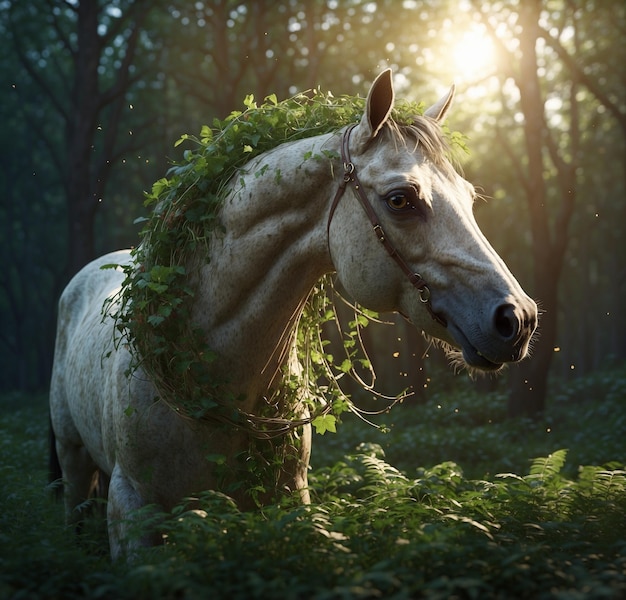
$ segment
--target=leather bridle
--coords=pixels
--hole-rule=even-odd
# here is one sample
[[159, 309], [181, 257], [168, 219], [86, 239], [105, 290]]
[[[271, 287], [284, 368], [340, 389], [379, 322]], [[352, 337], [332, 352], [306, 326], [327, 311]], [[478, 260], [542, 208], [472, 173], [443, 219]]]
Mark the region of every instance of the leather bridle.
[[349, 145], [350, 135], [356, 124], [347, 128], [342, 136], [341, 149], [341, 155], [344, 171], [344, 176], [331, 205], [327, 226], [327, 234], [329, 234], [331, 222], [338, 204], [344, 193], [348, 184], [352, 185], [357, 198], [369, 219], [376, 236], [390, 256], [394, 259], [411, 283], [417, 289], [420, 300], [425, 306], [432, 318], [443, 327], [447, 327], [447, 322], [445, 318], [434, 311], [431, 304], [431, 292], [425, 280], [409, 266], [393, 245], [385, 233], [365, 193], [356, 173], [356, 169], [350, 158]]

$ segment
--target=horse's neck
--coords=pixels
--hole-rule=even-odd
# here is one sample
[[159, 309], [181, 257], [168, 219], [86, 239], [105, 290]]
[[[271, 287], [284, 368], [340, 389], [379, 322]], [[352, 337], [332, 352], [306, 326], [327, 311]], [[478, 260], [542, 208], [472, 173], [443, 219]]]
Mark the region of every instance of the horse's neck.
[[210, 262], [202, 267], [195, 317], [206, 332], [209, 346], [220, 355], [219, 367], [238, 392], [247, 395], [249, 408], [279, 382], [276, 378], [289, 356], [294, 329], [307, 296], [318, 279], [332, 268], [327, 246], [326, 223], [329, 204], [337, 184], [333, 179], [333, 169], [329, 159], [321, 159], [321, 149], [337, 150], [337, 138], [328, 135], [283, 145], [256, 160], [232, 184], [221, 213], [222, 230], [210, 244]]

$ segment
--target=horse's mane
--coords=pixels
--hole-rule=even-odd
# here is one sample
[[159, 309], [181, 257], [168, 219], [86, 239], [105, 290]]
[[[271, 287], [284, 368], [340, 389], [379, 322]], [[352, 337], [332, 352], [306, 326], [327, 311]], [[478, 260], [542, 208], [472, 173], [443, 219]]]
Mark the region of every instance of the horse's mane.
[[409, 123], [398, 123], [393, 117], [386, 122], [382, 132], [383, 138], [387, 136], [391, 137], [395, 143], [404, 145], [414, 152], [419, 146], [426, 157], [439, 166], [444, 166], [450, 164], [451, 154], [451, 147], [439, 123], [433, 119], [415, 114]]
[[[245, 111], [234, 111], [224, 121], [214, 120], [212, 127], [204, 126], [199, 137], [183, 135], [176, 145], [190, 142], [193, 147], [184, 151], [182, 162], [173, 165], [166, 177], [156, 181], [144, 204], [153, 209], [141, 232], [142, 243], [132, 251], [133, 264], [120, 267], [126, 275], [119, 295], [105, 304], [104, 314], [114, 318], [119, 336], [116, 343], [127, 343], [133, 358], [132, 370], [140, 367], [152, 378], [161, 399], [182, 415], [232, 423], [264, 438], [277, 431], [283, 433], [300, 424], [283, 415], [268, 418], [237, 414], [234, 399], [224, 397], [224, 383], [208, 376], [210, 364], [217, 356], [203, 342], [201, 332], [192, 330], [190, 315], [194, 292], [189, 289], [186, 267], [192, 254], [207, 246], [207, 241], [219, 225], [218, 215], [229, 180], [250, 160], [284, 143], [333, 132], [359, 120], [365, 107], [364, 98], [346, 96], [338, 97], [315, 90], [278, 102], [272, 94], [258, 107], [251, 95], [245, 98]], [[442, 166], [448, 165], [449, 147], [440, 127], [431, 119], [421, 116], [424, 106], [407, 102], [397, 102], [381, 136], [390, 136], [398, 144], [420, 146], [427, 157]], [[320, 322], [333, 306], [327, 292], [332, 289], [332, 279], [326, 278], [317, 285], [307, 300], [299, 327], [299, 339], [308, 344], [320, 345], [321, 355], [328, 355], [318, 335]], [[328, 360], [323, 365], [307, 364], [311, 389], [306, 391], [313, 400], [326, 396], [321, 405], [322, 413], [333, 409], [332, 394], [347, 403]], [[323, 394], [316, 381], [322, 378], [331, 381]], [[361, 327], [364, 319], [354, 319]]]

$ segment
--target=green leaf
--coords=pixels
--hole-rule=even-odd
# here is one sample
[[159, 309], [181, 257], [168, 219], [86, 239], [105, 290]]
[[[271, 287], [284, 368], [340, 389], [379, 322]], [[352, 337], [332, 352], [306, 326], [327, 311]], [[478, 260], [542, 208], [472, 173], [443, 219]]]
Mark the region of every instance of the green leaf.
[[348, 373], [352, 368], [352, 361], [347, 358], [343, 360], [343, 361], [338, 367], [339, 371], [343, 373]]
[[559, 473], [565, 464], [568, 451], [567, 449], [560, 449], [545, 457], [541, 457], [534, 459], [530, 469], [530, 475], [544, 480], [552, 478], [559, 474]]
[[161, 324], [165, 319], [166, 318], [160, 315], [150, 315], [147, 319], [147, 320], [151, 325], [155, 327]]
[[215, 463], [219, 465], [222, 465], [226, 463], [226, 456], [222, 454], [207, 454], [205, 457], [207, 461]]
[[174, 143], [174, 147], [178, 147], [179, 146], [185, 141], [191, 138], [190, 137], [188, 134], [184, 134]]
[[163, 284], [154, 282], [149, 282], [147, 285], [148, 288], [152, 290], [158, 294], [161, 294], [168, 290], [169, 286], [167, 284]]
[[315, 418], [312, 422], [317, 434], [324, 435], [325, 432], [328, 431], [332, 433], [336, 433], [336, 416], [329, 414], [321, 415]]

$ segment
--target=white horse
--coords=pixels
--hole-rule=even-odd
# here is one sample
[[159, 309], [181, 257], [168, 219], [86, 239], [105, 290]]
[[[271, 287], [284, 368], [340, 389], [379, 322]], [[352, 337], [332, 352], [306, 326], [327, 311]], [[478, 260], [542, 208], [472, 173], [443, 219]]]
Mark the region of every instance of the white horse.
[[[472, 212], [474, 188], [453, 169], [444, 153], [439, 126], [450, 106], [454, 89], [409, 126], [400, 127], [389, 118], [395, 100], [390, 70], [381, 73], [371, 86], [360, 123], [337, 132], [283, 144], [254, 160], [254, 164], [280, 165], [282, 176], [278, 182], [272, 170], [243, 169], [231, 183], [219, 216], [222, 232], [209, 241], [210, 262], [198, 260], [199, 268], [189, 283], [196, 289], [192, 318], [219, 357], [212, 367], [229, 381], [229, 390], [248, 414], [260, 414], [277, 383], [276, 373], [299, 372], [293, 358], [293, 336], [303, 303], [318, 279], [334, 271], [344, 289], [358, 302], [373, 311], [399, 311], [427, 335], [455, 348], [471, 368], [492, 370], [525, 357], [537, 320], [537, 308], [479, 230]], [[227, 491], [243, 509], [253, 504], [248, 488], [237, 486], [251, 441], [247, 431], [182, 417], [166, 403], [157, 401], [158, 391], [140, 369], [128, 377], [131, 355], [124, 345], [115, 345], [112, 320], [101, 318], [102, 304], [119, 290], [124, 275], [118, 270], [101, 270], [106, 263], [129, 264], [131, 253], [123, 251], [94, 260], [74, 277], [60, 298], [57, 338], [50, 395], [51, 423], [64, 482], [67, 519], [75, 522], [81, 517], [74, 508], [86, 499], [96, 472], [109, 482], [107, 512], [112, 556], [127, 553], [136, 542], [129, 541], [127, 528], [135, 509], [154, 504], [166, 511], [193, 494], [208, 489]], [[310, 425], [303, 425], [294, 435], [266, 442], [274, 455], [284, 457], [275, 486], [297, 492], [308, 502], [307, 477], [311, 438]], [[328, 160], [303, 160], [304, 155], [318, 154], [329, 149]], [[141, 543], [157, 543], [156, 537]], [[207, 459], [218, 454], [223, 460]]]

